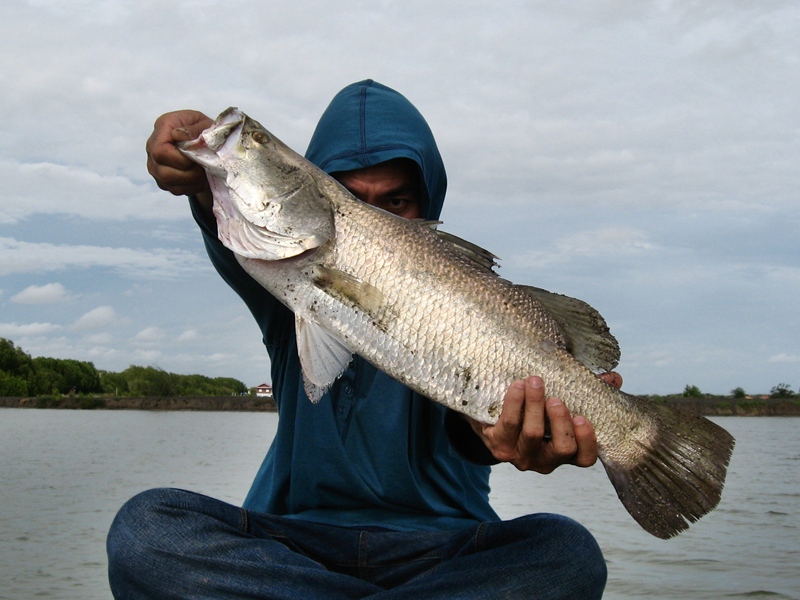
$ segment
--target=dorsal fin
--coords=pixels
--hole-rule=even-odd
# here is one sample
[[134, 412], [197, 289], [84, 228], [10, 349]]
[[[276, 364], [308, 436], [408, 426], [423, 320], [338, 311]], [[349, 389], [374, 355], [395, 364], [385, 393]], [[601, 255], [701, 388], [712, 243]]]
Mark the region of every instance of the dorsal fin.
[[616, 367], [621, 356], [617, 341], [611, 333], [605, 321], [598, 311], [583, 301], [530, 286], [518, 286], [518, 288], [534, 297], [546, 310], [559, 326], [566, 337], [566, 348], [574, 357], [593, 371], [609, 371]]
[[450, 248], [471, 261], [479, 267], [497, 276], [497, 274], [494, 269], [499, 266], [498, 263], [499, 257], [479, 246], [452, 234], [439, 230], [437, 226], [443, 223], [441, 221], [421, 220], [414, 220], [421, 226], [433, 230], [440, 240], [447, 244]]

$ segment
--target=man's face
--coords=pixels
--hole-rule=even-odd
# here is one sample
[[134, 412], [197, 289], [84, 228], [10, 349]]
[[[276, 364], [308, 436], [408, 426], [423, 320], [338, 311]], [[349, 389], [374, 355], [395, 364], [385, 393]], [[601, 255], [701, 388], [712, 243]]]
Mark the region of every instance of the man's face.
[[418, 167], [412, 160], [400, 158], [391, 160], [380, 164], [350, 171], [345, 171], [331, 174], [335, 178], [357, 198], [366, 203], [408, 219], [421, 218], [421, 181]]

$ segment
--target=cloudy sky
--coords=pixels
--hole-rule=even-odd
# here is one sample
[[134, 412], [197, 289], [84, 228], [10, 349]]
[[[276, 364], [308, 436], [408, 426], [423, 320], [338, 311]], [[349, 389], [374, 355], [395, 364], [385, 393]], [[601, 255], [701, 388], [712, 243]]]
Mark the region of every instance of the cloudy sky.
[[158, 190], [146, 173], [144, 145], [157, 116], [173, 109], [194, 108], [212, 116], [235, 104], [301, 152], [329, 99], [347, 83], [371, 77], [401, 91], [418, 106], [433, 128], [448, 169], [450, 183], [443, 227], [500, 255], [503, 277], [583, 298], [603, 313], [621, 344], [625, 388], [634, 393], [673, 393], [692, 383], [705, 392], [726, 394], [736, 387], [760, 394], [780, 383], [800, 387], [800, 45], [800, 5], [792, 1], [623, 1], [576, 2], [416, 0], [316, 1], [6, 0], [0, 10], [0, 106], [3, 118], [0, 147], [0, 334], [33, 355], [91, 360], [97, 368], [118, 371], [132, 364], [157, 366], [173, 372], [235, 377], [252, 386], [269, 380], [269, 363], [250, 314], [210, 267], [185, 201]]

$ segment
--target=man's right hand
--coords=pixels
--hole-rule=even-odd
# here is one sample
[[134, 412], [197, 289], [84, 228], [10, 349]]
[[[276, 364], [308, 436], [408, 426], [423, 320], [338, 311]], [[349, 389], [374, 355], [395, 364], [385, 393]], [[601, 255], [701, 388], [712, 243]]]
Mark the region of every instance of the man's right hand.
[[198, 137], [202, 131], [212, 125], [214, 121], [199, 111], [183, 110], [164, 114], [156, 120], [153, 131], [146, 144], [148, 171], [155, 180], [158, 187], [175, 195], [198, 195], [210, 199], [209, 185], [204, 171], [199, 165], [180, 153], [176, 146], [176, 142], [192, 140]]

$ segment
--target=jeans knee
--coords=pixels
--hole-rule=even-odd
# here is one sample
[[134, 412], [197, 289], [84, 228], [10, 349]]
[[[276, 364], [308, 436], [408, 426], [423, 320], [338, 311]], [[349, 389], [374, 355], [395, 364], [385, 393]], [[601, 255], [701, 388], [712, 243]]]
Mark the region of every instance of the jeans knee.
[[149, 568], [148, 565], [152, 559], [152, 549], [162, 541], [169, 528], [163, 527], [164, 513], [163, 508], [181, 494], [186, 493], [179, 490], [163, 489], [153, 489], [138, 494], [130, 499], [120, 508], [111, 525], [106, 542], [108, 561], [109, 577], [113, 579], [124, 578], [128, 574]]
[[[607, 578], [607, 567], [606, 562], [598, 543], [589, 530], [579, 523], [567, 517], [557, 516], [557, 526], [560, 530], [564, 548], [571, 563], [570, 568], [574, 575], [574, 580], [582, 590], [581, 597], [585, 598], [600, 597], [605, 586]], [[597, 595], [592, 595], [597, 591]]]
[[600, 598], [607, 579], [607, 568], [605, 559], [599, 546], [593, 535], [581, 524], [567, 517], [553, 514], [537, 514], [519, 518], [520, 535], [529, 536], [526, 546], [530, 551], [532, 561], [544, 559], [549, 566], [553, 579], [566, 590], [570, 590], [565, 597]]

